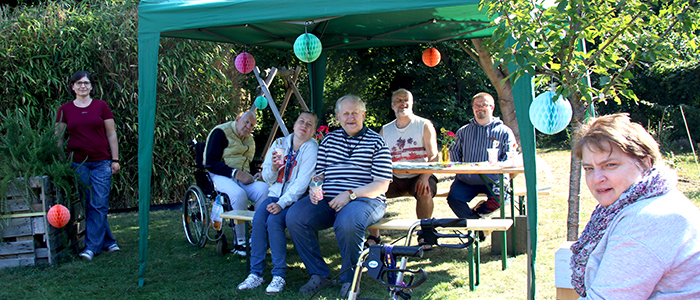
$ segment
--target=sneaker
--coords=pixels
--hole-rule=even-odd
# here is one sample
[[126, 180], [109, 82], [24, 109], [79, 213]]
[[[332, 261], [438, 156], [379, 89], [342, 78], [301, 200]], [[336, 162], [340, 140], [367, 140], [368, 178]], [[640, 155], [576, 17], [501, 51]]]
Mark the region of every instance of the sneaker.
[[237, 240], [237, 242], [231, 250], [230, 252], [238, 255], [244, 257], [247, 255], [247, 247], [245, 241], [246, 240]]
[[80, 257], [86, 260], [90, 261], [92, 260], [94, 256], [94, 252], [86, 249], [87, 250], [85, 250], [79, 254]]
[[273, 276], [271, 283], [267, 286], [266, 291], [265, 289], [266, 294], [276, 294], [282, 291], [284, 287], [285, 283], [285, 279], [283, 277], [279, 276]]
[[108, 247], [107, 248], [107, 252], [110, 253], [118, 251], [120, 251], [120, 250], [119, 246], [115, 243], [116, 244], [111, 245]]
[[[349, 294], [351, 290], [352, 284], [351, 282], [347, 282], [342, 284], [339, 295], [338, 297], [342, 299], [347, 299]], [[357, 295], [359, 295], [360, 291], [359, 286], [357, 290]]]
[[254, 274], [249, 274], [247, 278], [240, 284], [237, 287], [238, 290], [247, 290], [256, 288], [262, 284], [263, 282], [263, 278]]
[[309, 281], [299, 289], [299, 292], [303, 294], [310, 294], [314, 293], [318, 291], [327, 284], [330, 280], [329, 278], [323, 278], [319, 275], [313, 274], [315, 275], [311, 275], [311, 277]]

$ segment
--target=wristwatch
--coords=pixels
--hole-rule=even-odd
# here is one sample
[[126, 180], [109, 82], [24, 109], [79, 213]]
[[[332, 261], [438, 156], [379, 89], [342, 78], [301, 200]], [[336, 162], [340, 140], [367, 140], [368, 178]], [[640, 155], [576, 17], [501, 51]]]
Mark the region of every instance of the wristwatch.
[[349, 194], [349, 197], [351, 201], [354, 201], [357, 197], [357, 196], [354, 192], [353, 190], [348, 190]]

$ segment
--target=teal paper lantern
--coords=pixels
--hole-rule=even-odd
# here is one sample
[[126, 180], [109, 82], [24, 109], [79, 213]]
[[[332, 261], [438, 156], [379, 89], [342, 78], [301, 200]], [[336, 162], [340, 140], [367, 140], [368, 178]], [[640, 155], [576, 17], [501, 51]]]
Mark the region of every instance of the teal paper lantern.
[[570, 122], [573, 114], [571, 105], [569, 101], [565, 99], [560, 95], [556, 101], [552, 101], [555, 94], [553, 91], [547, 91], [537, 96], [531, 104], [529, 110], [529, 115], [532, 123], [536, 129], [545, 134], [555, 134], [565, 129]]
[[258, 96], [255, 100], [255, 102], [254, 103], [257, 109], [261, 109], [261, 110], [266, 108], [268, 104], [267, 99], [263, 96]]
[[322, 46], [321, 42], [315, 35], [308, 33], [304, 33], [298, 37], [295, 41], [294, 46], [294, 52], [297, 57], [302, 61], [308, 63], [315, 61], [320, 55], [322, 50]]

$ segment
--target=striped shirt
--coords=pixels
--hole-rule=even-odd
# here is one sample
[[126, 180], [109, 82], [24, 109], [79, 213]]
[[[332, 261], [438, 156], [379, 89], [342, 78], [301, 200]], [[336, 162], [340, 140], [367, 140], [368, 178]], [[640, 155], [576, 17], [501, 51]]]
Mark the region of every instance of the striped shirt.
[[[495, 140], [499, 142], [499, 147], [498, 161], [505, 161], [507, 157], [506, 153], [516, 142], [514, 135], [511, 129], [507, 126], [497, 117], [493, 117], [491, 122], [483, 126], [477, 123], [476, 119], [471, 119], [469, 123], [457, 130], [455, 144], [450, 147], [450, 155], [451, 161], [460, 162], [483, 162], [488, 161], [488, 157], [487, 148], [493, 148]], [[457, 177], [466, 183], [483, 182], [476, 176], [467, 176], [467, 174], [462, 174]], [[490, 175], [489, 178], [498, 180], [498, 176]], [[473, 180], [478, 179], [478, 181]]]
[[[323, 189], [325, 196], [333, 198], [345, 191], [363, 186], [372, 182], [377, 178], [392, 181], [392, 163], [390, 153], [383, 138], [375, 132], [365, 127], [359, 133], [352, 137], [346, 134], [342, 128], [331, 132], [325, 136], [318, 149], [318, 156], [316, 170], [317, 175], [324, 175]], [[384, 201], [386, 196], [382, 193], [376, 200]]]

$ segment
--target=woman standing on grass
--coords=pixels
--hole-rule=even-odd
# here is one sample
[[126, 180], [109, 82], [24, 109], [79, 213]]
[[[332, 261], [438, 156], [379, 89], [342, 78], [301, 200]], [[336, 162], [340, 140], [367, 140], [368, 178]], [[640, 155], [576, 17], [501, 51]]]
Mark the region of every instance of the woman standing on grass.
[[106, 103], [100, 100], [90, 98], [95, 94], [94, 81], [90, 73], [86, 71], [77, 71], [70, 79], [67, 87], [70, 94], [76, 97], [73, 101], [63, 104], [59, 109], [57, 115], [57, 134], [61, 134], [58, 145], [62, 145], [64, 136], [68, 136], [67, 149], [73, 156], [72, 166], [85, 186], [84, 195], [86, 202], [86, 211], [85, 248], [79, 255], [86, 260], [90, 260], [104, 249], [108, 252], [112, 252], [120, 250], [110, 230], [107, 218], [111, 178], [115, 174], [120, 170], [117, 138], [113, 114]]
[[572, 284], [582, 299], [700, 299], [700, 210], [676, 188], [677, 174], [662, 164], [658, 144], [640, 124], [631, 123], [628, 114], [614, 114], [591, 120], [583, 130], [580, 140], [573, 149], [575, 156], [582, 161], [588, 188], [599, 203], [579, 239], [572, 247]]
[[[316, 166], [318, 146], [317, 142], [313, 138], [318, 121], [316, 115], [309, 112], [302, 112], [294, 124], [293, 134], [277, 139], [267, 152], [263, 165], [262, 177], [264, 181], [271, 184], [268, 197], [255, 212], [252, 224], [251, 249], [251, 261], [250, 274], [243, 282], [238, 285], [238, 290], [255, 289], [263, 283], [262, 273], [265, 267], [265, 260], [267, 248], [269, 242], [273, 266], [272, 273], [273, 277], [271, 282], [266, 289], [266, 294], [275, 294], [281, 292], [285, 284], [287, 244], [285, 232], [286, 225], [285, 218], [289, 207], [299, 199], [307, 190]], [[285, 149], [284, 153], [280, 154], [275, 151], [278, 145]]]

